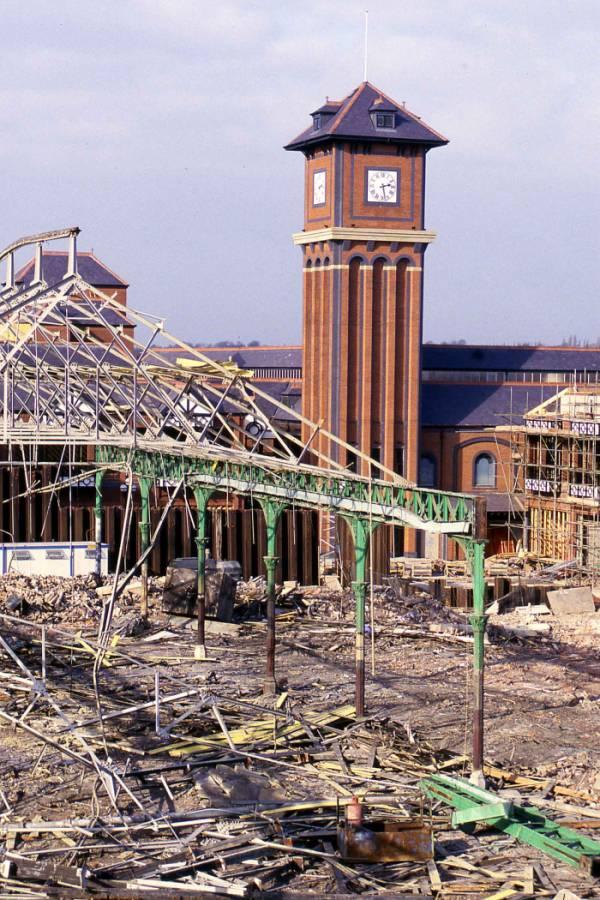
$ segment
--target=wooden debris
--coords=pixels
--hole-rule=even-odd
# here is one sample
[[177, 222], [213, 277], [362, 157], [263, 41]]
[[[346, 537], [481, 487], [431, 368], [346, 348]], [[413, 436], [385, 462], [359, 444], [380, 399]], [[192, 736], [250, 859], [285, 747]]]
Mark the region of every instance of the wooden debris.
[[[95, 584], [72, 583], [73, 611], [68, 587], [47, 583], [48, 599], [19, 581], [29, 612], [0, 614], [3, 646], [0, 659], [0, 896], [28, 898], [132, 897], [253, 896], [265, 891], [276, 896], [353, 896], [518, 898], [532, 893], [553, 897], [559, 887], [575, 888], [554, 863], [543, 865], [483, 830], [475, 837], [454, 831], [448, 815], [425, 804], [416, 786], [420, 777], [441, 771], [459, 775], [467, 766], [461, 731], [454, 752], [443, 749], [444, 712], [429, 713], [426, 676], [402, 661], [429, 658], [430, 671], [464, 684], [470, 627], [462, 612], [447, 609], [429, 594], [399, 595], [396, 589], [384, 591], [386, 603], [377, 603], [376, 636], [397, 669], [398, 698], [378, 697], [388, 673], [383, 667], [373, 682], [368, 716], [357, 722], [351, 703], [353, 605], [347, 594], [314, 586], [310, 591], [291, 583], [281, 595], [281, 670], [293, 672], [284, 691], [268, 701], [261, 695], [264, 579], [240, 587], [242, 621], [216, 624], [203, 665], [193, 659], [194, 634], [182, 619], [159, 612], [159, 591], [151, 592], [152, 625], [138, 634], [132, 628], [114, 629], [100, 645], [93, 627], [105, 596], [97, 596]], [[359, 796], [368, 828], [393, 830], [419, 818], [435, 833], [436, 858], [387, 863], [341, 859], [337, 827], [354, 797]], [[505, 757], [502, 765], [486, 765], [486, 776], [499, 788], [517, 788], [523, 803], [553, 805], [584, 830], [599, 823], [590, 785], [524, 770]], [[126, 589], [119, 599], [123, 619], [132, 624], [136, 595]], [[464, 709], [454, 706], [447, 711], [447, 721], [464, 723]]]

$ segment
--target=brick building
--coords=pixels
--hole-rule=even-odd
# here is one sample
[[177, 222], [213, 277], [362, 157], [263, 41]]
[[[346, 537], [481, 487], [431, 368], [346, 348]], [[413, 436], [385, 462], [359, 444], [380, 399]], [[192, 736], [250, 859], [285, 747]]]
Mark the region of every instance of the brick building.
[[[42, 250], [41, 245], [35, 256], [17, 271], [15, 278], [15, 284], [20, 287], [27, 287], [43, 281], [50, 288], [55, 287], [69, 275], [70, 258], [68, 252]], [[126, 308], [127, 302], [127, 294], [128, 284], [90, 251], [76, 251], [76, 270], [89, 285], [109, 294]], [[133, 337], [133, 328], [125, 313], [121, 315], [112, 309], [105, 309], [102, 314], [108, 326], [119, 330], [126, 337]], [[109, 339], [110, 333], [109, 329], [98, 325], [92, 318], [87, 321], [80, 319], [76, 322], [79, 327], [87, 330], [89, 337], [104, 341]], [[64, 333], [60, 336], [65, 340], [71, 340], [72, 336]]]
[[[537, 546], [532, 536], [536, 526], [525, 514], [529, 505], [529, 491], [525, 495], [522, 437], [527, 412], [574, 384], [585, 390], [600, 385], [600, 349], [592, 348], [442, 344], [427, 343], [422, 346], [419, 484], [451, 491], [475, 493], [486, 497], [488, 510], [488, 554], [512, 550], [523, 539], [535, 551]], [[210, 358], [231, 358], [241, 367], [253, 370], [262, 387], [287, 405], [300, 409], [303, 378], [303, 355], [301, 346], [200, 348]], [[453, 556], [454, 546], [442, 538], [438, 544], [430, 540], [419, 549], [433, 556]], [[524, 536], [523, 529], [529, 522], [529, 533]]]

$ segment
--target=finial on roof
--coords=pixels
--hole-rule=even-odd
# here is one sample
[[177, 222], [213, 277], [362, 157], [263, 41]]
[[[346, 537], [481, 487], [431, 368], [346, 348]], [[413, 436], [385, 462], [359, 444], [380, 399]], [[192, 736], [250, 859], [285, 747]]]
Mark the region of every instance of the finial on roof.
[[367, 73], [368, 69], [368, 9], [366, 9], [364, 15], [365, 15], [364, 26], [364, 77], [363, 79], [365, 83], [368, 81]]

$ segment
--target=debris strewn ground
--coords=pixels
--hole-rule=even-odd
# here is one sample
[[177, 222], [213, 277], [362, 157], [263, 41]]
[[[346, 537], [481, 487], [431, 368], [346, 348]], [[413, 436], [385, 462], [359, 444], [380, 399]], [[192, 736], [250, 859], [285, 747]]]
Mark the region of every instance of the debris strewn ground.
[[[195, 631], [190, 620], [162, 612], [159, 581], [152, 584], [149, 625], [136, 630], [122, 627], [136, 619], [140, 597], [136, 584], [120, 596], [108, 639], [97, 649], [97, 622], [111, 592], [91, 579], [22, 579], [11, 576], [0, 586], [0, 718], [0, 895], [36, 897], [178, 897], [210, 894], [236, 896], [372, 895], [509, 898], [554, 895], [567, 888], [580, 897], [600, 897], [599, 883], [500, 832], [480, 827], [471, 835], [451, 827], [447, 808], [424, 799], [418, 781], [433, 772], [469, 773], [471, 640], [466, 613], [448, 609], [423, 593], [407, 598], [390, 589], [376, 591], [366, 646], [374, 645], [374, 669], [367, 681], [367, 717], [357, 722], [353, 711], [353, 600], [350, 592], [288, 586], [278, 604], [277, 674], [282, 688], [273, 699], [262, 695], [265, 637], [263, 580], [238, 585], [237, 623], [214, 623], [208, 634], [208, 659], [194, 660]], [[600, 834], [599, 702], [600, 678], [597, 644], [575, 633], [581, 625], [547, 614], [517, 611], [492, 617], [486, 660], [486, 770], [490, 787], [592, 836]], [[345, 861], [339, 854], [336, 831], [354, 797], [360, 798], [367, 823], [415, 821], [433, 827], [435, 860], [386, 863]], [[545, 632], [530, 630], [539, 617], [551, 627]]]

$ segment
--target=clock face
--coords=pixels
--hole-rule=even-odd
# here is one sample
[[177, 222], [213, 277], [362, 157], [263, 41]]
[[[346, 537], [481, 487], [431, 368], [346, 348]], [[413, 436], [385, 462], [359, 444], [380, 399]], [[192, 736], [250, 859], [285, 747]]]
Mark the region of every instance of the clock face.
[[314, 173], [313, 176], [313, 206], [324, 205], [326, 197], [326, 172], [322, 170]]
[[393, 170], [368, 169], [367, 192], [367, 201], [378, 203], [396, 203], [398, 191], [398, 172]]

